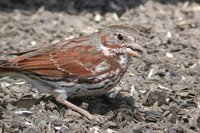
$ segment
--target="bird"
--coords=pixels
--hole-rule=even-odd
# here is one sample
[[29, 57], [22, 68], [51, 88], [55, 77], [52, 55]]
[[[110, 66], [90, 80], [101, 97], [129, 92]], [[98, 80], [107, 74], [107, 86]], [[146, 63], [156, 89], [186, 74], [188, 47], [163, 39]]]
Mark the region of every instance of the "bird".
[[0, 77], [7, 76], [25, 79], [42, 93], [47, 93], [53, 96], [60, 103], [76, 111], [89, 119], [93, 119], [94, 118], [92, 114], [68, 101], [67, 98], [72, 97], [77, 97], [93, 95], [100, 95], [105, 93], [115, 86], [122, 78], [126, 71], [130, 63], [132, 57], [142, 59], [146, 53], [146, 51], [139, 43], [139, 36], [137, 30], [128, 26], [120, 25], [111, 25], [89, 35], [84, 35], [74, 38], [51, 44], [51, 43], [39, 48], [35, 48], [21, 53], [16, 53], [17, 57], [0, 61]]

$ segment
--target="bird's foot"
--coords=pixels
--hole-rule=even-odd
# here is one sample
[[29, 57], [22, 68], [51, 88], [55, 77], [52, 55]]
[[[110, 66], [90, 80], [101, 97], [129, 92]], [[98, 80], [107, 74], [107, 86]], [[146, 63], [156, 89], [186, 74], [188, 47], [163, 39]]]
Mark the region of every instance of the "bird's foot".
[[68, 107], [77, 112], [86, 117], [90, 120], [96, 120], [96, 121], [101, 123], [101, 121], [99, 117], [96, 117], [91, 114], [87, 111], [73, 104], [66, 100], [57, 100], [58, 102]]

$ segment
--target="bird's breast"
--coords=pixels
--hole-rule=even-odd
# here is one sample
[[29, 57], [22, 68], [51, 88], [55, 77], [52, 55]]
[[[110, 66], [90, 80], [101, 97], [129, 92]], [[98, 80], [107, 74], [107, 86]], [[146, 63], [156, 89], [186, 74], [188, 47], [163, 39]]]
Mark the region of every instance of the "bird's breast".
[[119, 67], [118, 69], [105, 73], [102, 74], [95, 77], [96, 78], [86, 79], [73, 80], [66, 82], [62, 82], [62, 88], [63, 86], [66, 90], [68, 96], [75, 97], [80, 96], [95, 95], [99, 95], [104, 93], [111, 89], [114, 86], [119, 82], [123, 75], [123, 73], [121, 73]]
[[128, 61], [126, 57], [124, 56], [118, 58], [112, 59], [112, 61], [107, 60], [100, 63], [95, 67], [94, 71], [99, 74], [86, 78], [75, 79], [71, 79], [65, 82], [65, 86], [64, 86], [69, 96], [75, 97], [77, 96], [96, 95], [102, 94], [106, 92], [116, 85], [121, 79], [123, 76], [126, 70], [128, 65]]

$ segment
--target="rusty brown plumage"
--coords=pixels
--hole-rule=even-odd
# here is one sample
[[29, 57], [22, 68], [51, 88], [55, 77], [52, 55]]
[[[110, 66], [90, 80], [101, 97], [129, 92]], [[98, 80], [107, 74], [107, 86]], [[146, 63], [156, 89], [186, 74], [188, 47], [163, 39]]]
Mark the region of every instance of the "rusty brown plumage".
[[[75, 107], [65, 100], [68, 97], [91, 95], [101, 94], [104, 93], [118, 83], [124, 74], [128, 66], [131, 56], [142, 57], [142, 54], [146, 52], [143, 49], [138, 43], [137, 35], [136, 31], [132, 29], [125, 26], [111, 26], [90, 35], [72, 39], [55, 44], [50, 44], [45, 47], [31, 50], [26, 52], [19, 53], [17, 57], [0, 63], [0, 76], [8, 75], [11, 76], [17, 76], [23, 78], [27, 77], [27, 80], [32, 83], [40, 90], [46, 90], [54, 96], [55, 96], [57, 100], [66, 105], [71, 107], [76, 110]], [[79, 112], [85, 115], [91, 119], [92, 116], [79, 108]]]

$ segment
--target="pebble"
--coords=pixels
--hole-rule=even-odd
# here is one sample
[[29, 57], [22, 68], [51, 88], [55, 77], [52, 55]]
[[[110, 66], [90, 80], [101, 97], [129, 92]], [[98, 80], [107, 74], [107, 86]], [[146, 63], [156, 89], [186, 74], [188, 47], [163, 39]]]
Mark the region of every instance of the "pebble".
[[95, 126], [88, 129], [93, 133], [100, 133], [100, 128], [97, 126]]
[[173, 58], [175, 56], [171, 53], [166, 53], [166, 56], [169, 58]]
[[34, 46], [38, 43], [35, 41], [31, 41], [31, 45]]
[[136, 90], [134, 85], [132, 85], [131, 88], [131, 94], [130, 95], [137, 101], [139, 101], [139, 96], [137, 90]]
[[150, 69], [150, 70], [147, 77], [148, 79], [151, 78], [154, 72], [154, 68]]
[[115, 21], [119, 21], [119, 16], [115, 13], [113, 13], [113, 18]]
[[120, 133], [111, 129], [107, 129], [106, 132], [107, 133]]
[[25, 125], [27, 126], [31, 126], [33, 124], [31, 122], [27, 122], [26, 120]]
[[171, 38], [172, 37], [172, 33], [168, 31], [166, 35], [168, 37], [166, 38]]
[[108, 96], [111, 98], [115, 98], [117, 95], [117, 93], [113, 91], [114, 92], [111, 92]]
[[23, 110], [21, 111], [20, 109], [19, 111], [15, 111], [15, 114], [21, 114], [19, 115], [26, 114], [33, 114], [33, 112], [28, 110]]
[[94, 21], [99, 22], [102, 20], [102, 16], [98, 13], [96, 15], [95, 13], [94, 20]]

